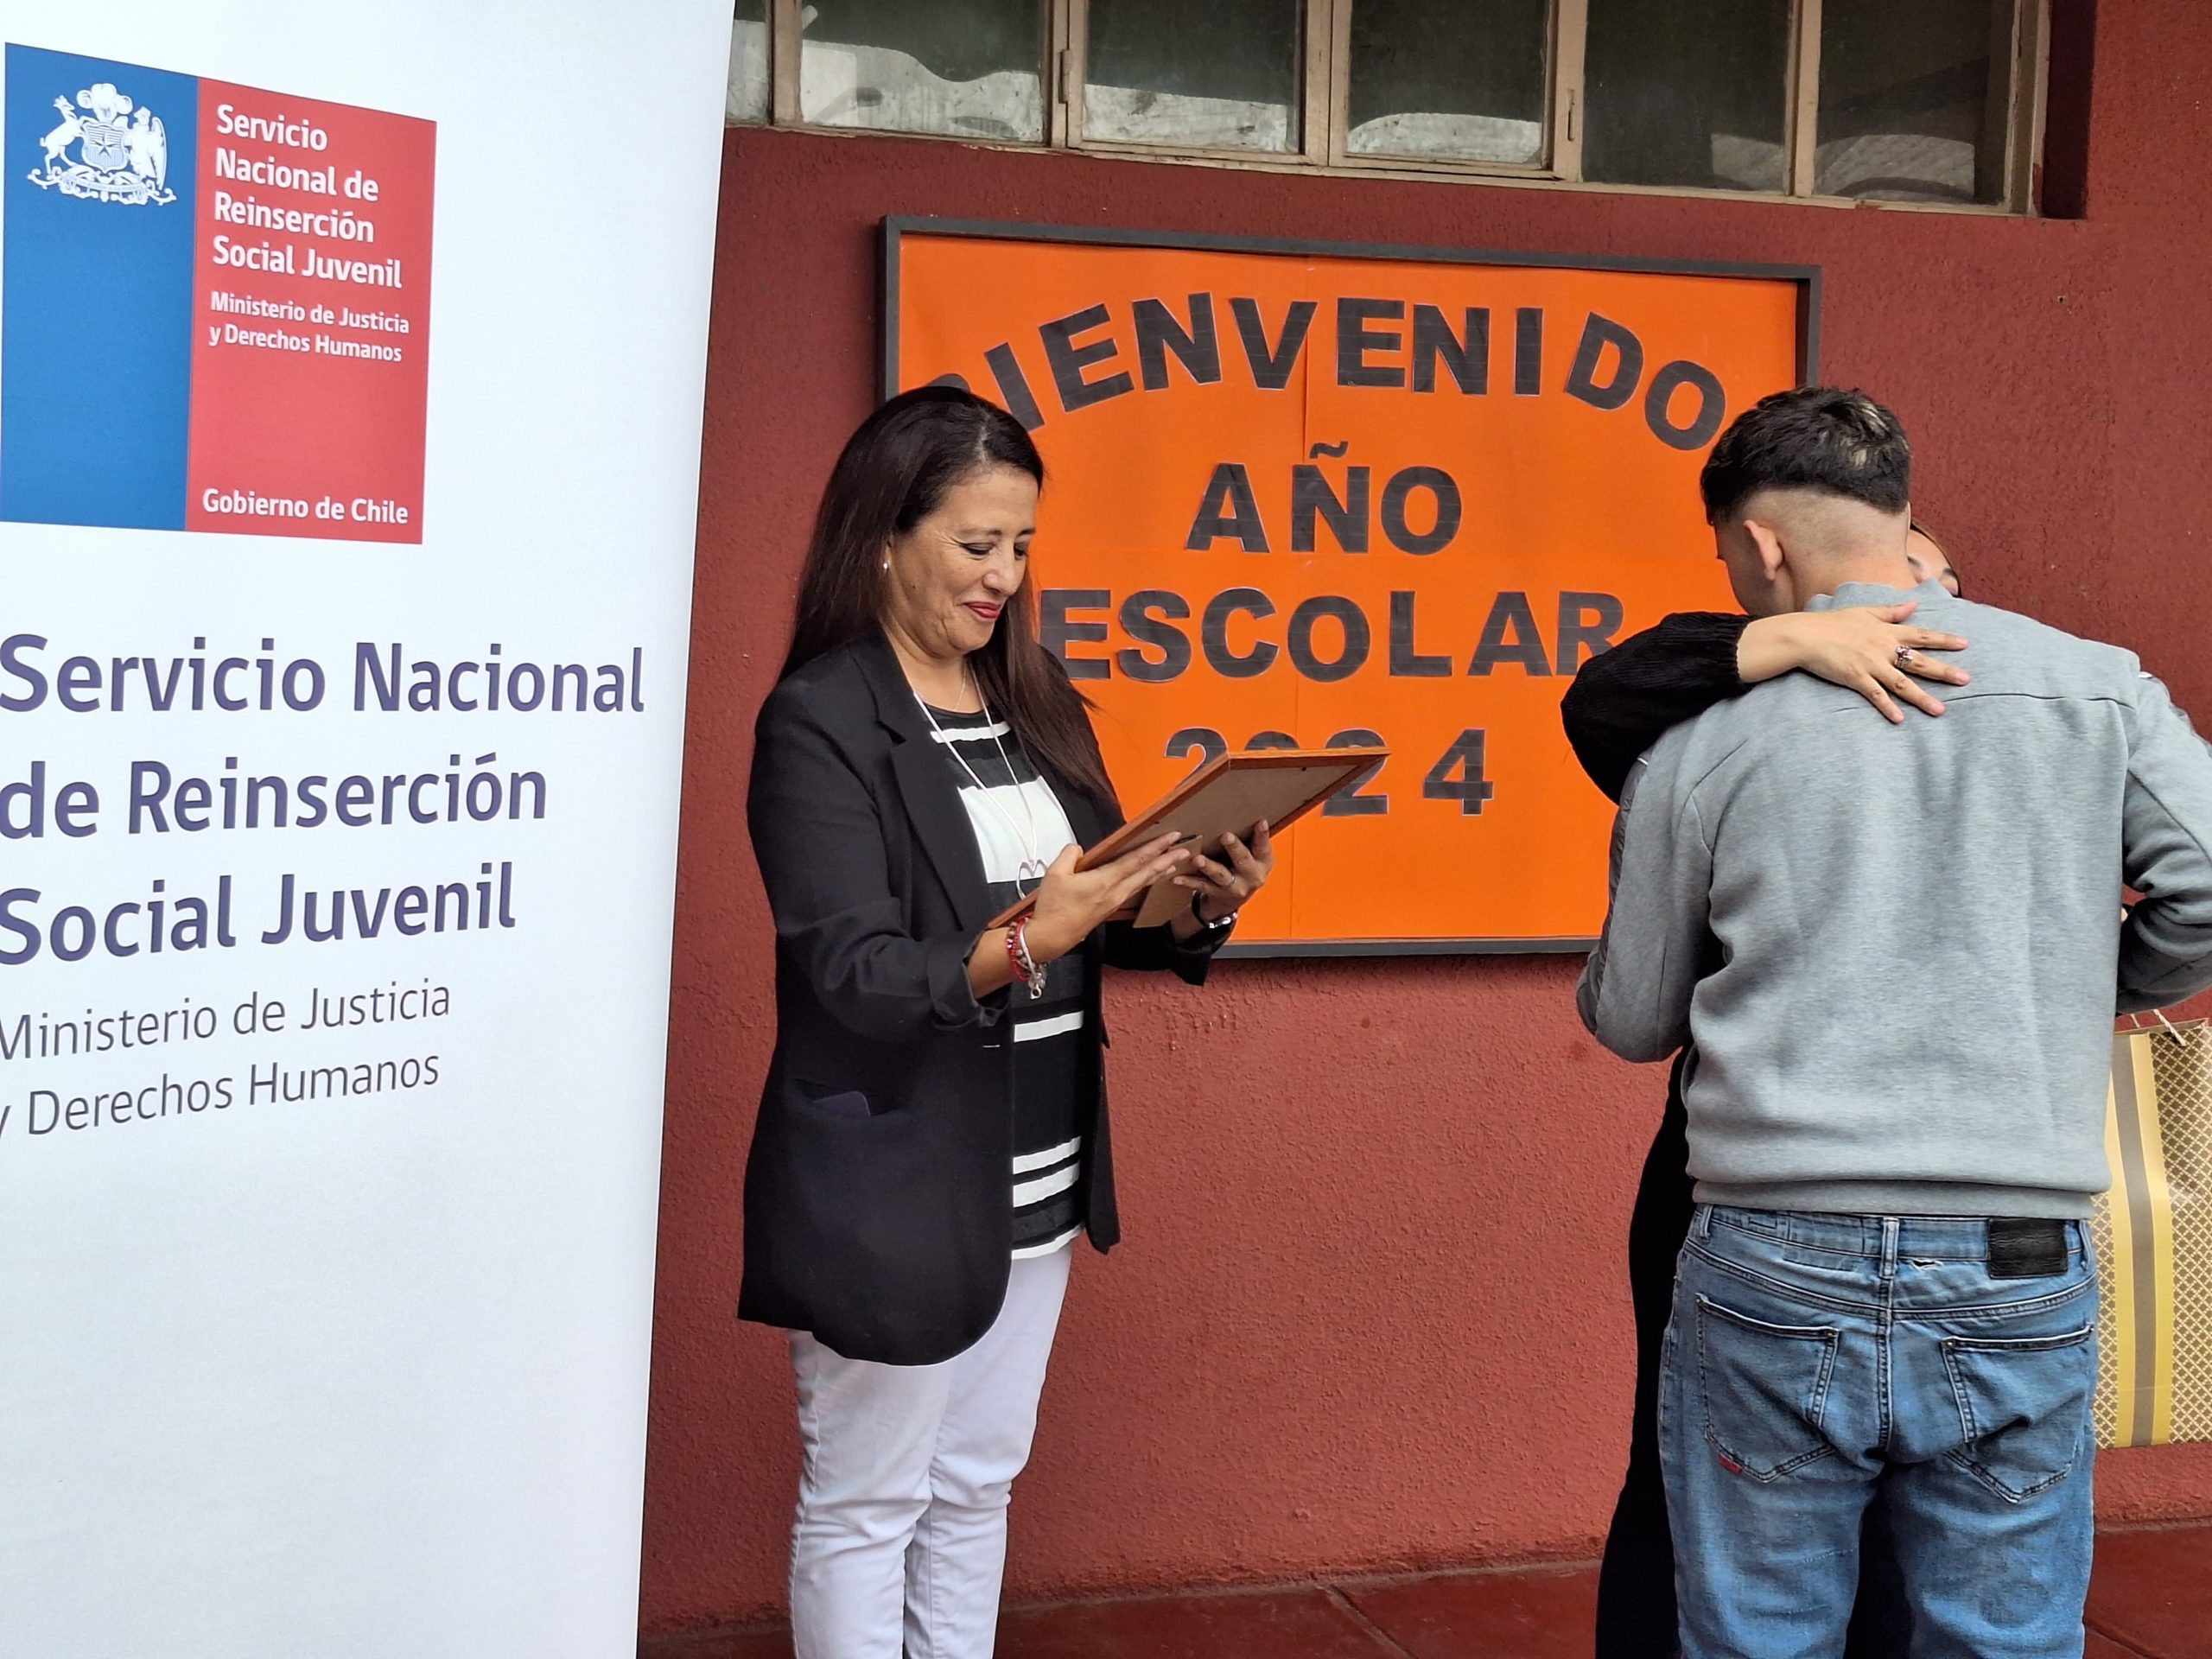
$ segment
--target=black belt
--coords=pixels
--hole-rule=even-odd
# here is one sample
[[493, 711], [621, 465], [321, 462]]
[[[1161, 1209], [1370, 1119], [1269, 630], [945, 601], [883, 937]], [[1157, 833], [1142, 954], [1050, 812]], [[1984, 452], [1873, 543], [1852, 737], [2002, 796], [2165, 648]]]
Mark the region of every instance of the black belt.
[[1987, 1268], [1991, 1278], [2019, 1279], [2054, 1276], [2065, 1271], [2070, 1256], [2069, 1224], [2064, 1221], [2021, 1217], [1999, 1217], [1987, 1220]]

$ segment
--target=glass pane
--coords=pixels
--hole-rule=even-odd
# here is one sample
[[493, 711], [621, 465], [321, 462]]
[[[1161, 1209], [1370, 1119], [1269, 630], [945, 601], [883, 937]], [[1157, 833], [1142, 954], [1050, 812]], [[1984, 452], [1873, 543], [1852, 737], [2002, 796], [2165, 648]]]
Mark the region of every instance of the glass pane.
[[1791, 0], [1588, 0], [1583, 175], [1589, 181], [1782, 192], [1787, 188], [1786, 136]]
[[1084, 131], [1087, 139], [1291, 152], [1299, 147], [1300, 24], [1305, 0], [1216, 0], [1201, 7], [1185, 0], [1090, 0]]
[[1351, 13], [1347, 146], [1351, 153], [1528, 163], [1543, 159], [1549, 0], [1356, 0]]
[[800, 112], [807, 123], [1007, 141], [1042, 142], [1042, 6], [1035, 0], [821, 0], [803, 8]]
[[2002, 200], [2014, 0], [1827, 0], [1823, 14], [1815, 189], [1822, 194], [1905, 200], [1994, 203]]
[[726, 97], [726, 120], [734, 123], [766, 122], [770, 113], [770, 71], [767, 20], [770, 0], [736, 0]]

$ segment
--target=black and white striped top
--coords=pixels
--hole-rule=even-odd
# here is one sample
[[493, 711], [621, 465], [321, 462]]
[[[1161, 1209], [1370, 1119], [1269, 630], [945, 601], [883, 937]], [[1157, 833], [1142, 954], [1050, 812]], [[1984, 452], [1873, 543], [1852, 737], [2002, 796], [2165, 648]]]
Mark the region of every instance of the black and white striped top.
[[[1077, 1112], [1084, 1081], [1087, 965], [1079, 951], [1049, 964], [1045, 996], [1033, 1000], [1020, 983], [1008, 991], [1014, 1059], [1013, 1253], [1016, 1258], [1047, 1254], [1067, 1245], [1080, 1230], [1079, 1189], [1084, 1149]], [[929, 709], [975, 833], [995, 911], [1037, 887], [1046, 865], [1074, 839], [1058, 798], [1004, 721], [986, 714], [959, 714]]]

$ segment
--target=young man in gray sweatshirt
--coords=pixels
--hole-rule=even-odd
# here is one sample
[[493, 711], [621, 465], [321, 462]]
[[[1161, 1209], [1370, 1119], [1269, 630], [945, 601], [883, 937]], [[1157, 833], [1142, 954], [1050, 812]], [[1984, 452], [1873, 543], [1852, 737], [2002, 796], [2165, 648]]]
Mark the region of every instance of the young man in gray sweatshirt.
[[[1855, 1588], [1861, 1511], [1882, 1482], [1915, 1620], [1913, 1655], [2078, 1656], [2090, 1560], [2096, 1287], [2082, 1221], [2107, 1179], [2102, 1135], [2113, 1012], [2164, 1006], [2212, 982], [2212, 753], [2133, 655], [1917, 584], [1906, 563], [1910, 450], [1894, 416], [1863, 393], [1812, 388], [1771, 396], [1738, 418], [1716, 446], [1700, 479], [1708, 518], [1738, 599], [1753, 615], [1916, 600], [1916, 623], [1965, 636], [1970, 683], [1948, 691], [1941, 719], [1866, 721], [1860, 693], [1794, 673], [1715, 707], [1662, 738], [1630, 778], [1615, 834], [1612, 909], [1578, 992], [1585, 1023], [1616, 1054], [1648, 1062], [1692, 1048], [1685, 1089], [1698, 1208], [1681, 1264], [1661, 1382], [1661, 1431], [1687, 1659], [1838, 1653]], [[2121, 924], [2121, 887], [2143, 895]]]

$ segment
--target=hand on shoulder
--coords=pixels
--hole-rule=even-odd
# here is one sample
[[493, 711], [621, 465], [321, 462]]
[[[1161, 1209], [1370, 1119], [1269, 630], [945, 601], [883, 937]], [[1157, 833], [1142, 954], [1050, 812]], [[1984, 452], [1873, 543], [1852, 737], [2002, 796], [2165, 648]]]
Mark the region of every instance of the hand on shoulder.
[[1738, 646], [1738, 674], [1746, 683], [1757, 683], [1798, 669], [1858, 692], [1893, 724], [1904, 719], [1899, 704], [1908, 704], [1931, 716], [1942, 715], [1945, 705], [1919, 681], [1964, 685], [1971, 677], [1964, 669], [1925, 653], [1965, 650], [1967, 641], [1962, 637], [1910, 624], [1916, 603], [1907, 601], [1895, 606], [1850, 607], [1821, 612], [1794, 612], [1757, 619], [1745, 628]]

